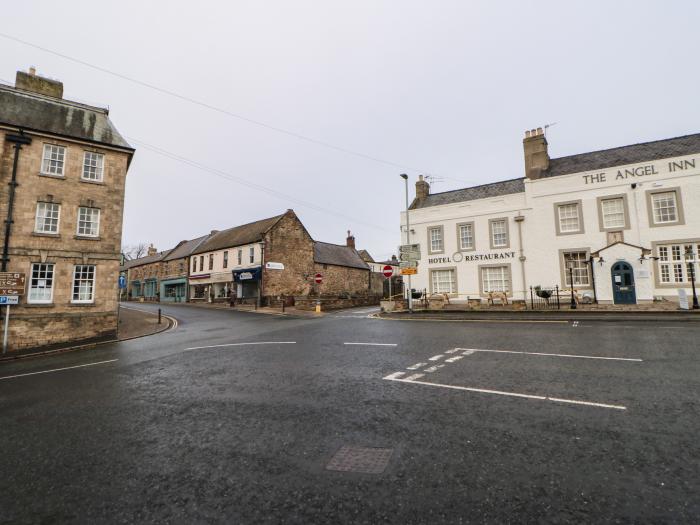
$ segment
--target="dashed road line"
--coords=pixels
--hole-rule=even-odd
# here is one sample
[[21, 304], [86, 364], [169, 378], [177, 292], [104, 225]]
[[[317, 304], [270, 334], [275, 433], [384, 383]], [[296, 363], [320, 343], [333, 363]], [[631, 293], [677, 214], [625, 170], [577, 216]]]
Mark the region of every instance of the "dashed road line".
[[443, 354], [440, 354], [433, 356], [427, 359], [430, 361], [436, 361], [441, 359], [441, 358], [445, 356]]
[[394, 373], [393, 373], [384, 377], [383, 379], [386, 380], [395, 380], [401, 376], [405, 375], [405, 372], [396, 372]]
[[463, 354], [462, 356], [457, 356], [450, 358], [446, 359], [445, 361], [449, 363], [452, 363], [456, 361], [460, 360], [464, 358]]
[[425, 374], [423, 374], [417, 373], [419, 374], [414, 374], [406, 378], [407, 381], [414, 381], [423, 377], [424, 377]]
[[252, 342], [234, 343], [214, 345], [195, 347], [186, 348], [185, 350], [193, 350], [213, 348], [230, 347], [240, 346], [257, 345], [279, 345], [296, 344], [296, 342], [282, 341], [277, 342]]
[[461, 349], [457, 348], [455, 348], [447, 350], [443, 353], [448, 354], [452, 354], [457, 352]]
[[617, 361], [638, 362], [643, 362], [643, 360], [638, 358], [631, 358], [611, 357], [597, 356], [583, 355], [563, 354], [549, 353], [500, 350], [481, 349], [462, 349], [471, 353], [477, 352], [484, 353], [493, 353], [514, 354], [553, 357], [577, 358], [582, 359], [607, 360]]
[[422, 367], [427, 365], [429, 363], [421, 362], [419, 363], [417, 363], [408, 367], [406, 367], [408, 371], [409, 370], [416, 370]]
[[119, 360], [116, 359], [109, 360], [96, 362], [73, 366], [34, 372], [27, 373], [8, 376], [0, 377], [0, 381], [1, 380], [16, 378], [49, 373], [79, 368], [97, 365], [115, 362]]
[[379, 346], [396, 347], [397, 345], [398, 344], [392, 343], [384, 343], [362, 342], [345, 342], [344, 345], [370, 346]]
[[436, 371], [439, 369], [444, 367], [446, 365], [442, 364], [439, 364], [441, 365], [435, 365], [424, 369], [423, 372], [426, 372], [431, 373]]

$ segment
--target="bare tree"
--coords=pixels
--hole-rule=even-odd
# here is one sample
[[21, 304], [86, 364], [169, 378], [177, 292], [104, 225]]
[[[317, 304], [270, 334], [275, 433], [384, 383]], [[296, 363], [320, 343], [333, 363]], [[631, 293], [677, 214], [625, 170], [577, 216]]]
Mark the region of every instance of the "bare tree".
[[125, 260], [132, 260], [140, 258], [146, 255], [148, 251], [148, 244], [142, 242], [135, 245], [123, 246], [122, 250]]

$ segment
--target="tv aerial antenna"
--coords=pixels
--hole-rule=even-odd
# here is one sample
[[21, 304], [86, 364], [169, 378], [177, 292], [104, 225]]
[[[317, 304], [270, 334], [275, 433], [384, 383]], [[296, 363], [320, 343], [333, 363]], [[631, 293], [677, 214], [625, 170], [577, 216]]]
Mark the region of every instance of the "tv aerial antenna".
[[429, 183], [431, 187], [434, 187], [436, 184], [441, 183], [445, 181], [445, 179], [437, 176], [428, 174], [424, 176], [424, 179]]

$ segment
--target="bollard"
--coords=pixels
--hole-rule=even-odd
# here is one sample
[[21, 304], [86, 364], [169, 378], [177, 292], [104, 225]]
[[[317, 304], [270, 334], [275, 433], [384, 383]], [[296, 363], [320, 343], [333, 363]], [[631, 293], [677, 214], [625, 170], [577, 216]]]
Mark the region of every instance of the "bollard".
[[282, 313], [286, 312], [285, 311], [285, 305], [286, 307], [285, 303], [286, 303], [284, 296], [282, 296]]
[[162, 315], [161, 317], [161, 310], [159, 307], [158, 312], [158, 324], [160, 325], [162, 320], [161, 319]]
[[316, 302], [315, 311], [317, 313], [321, 313], [321, 305], [320, 301], [318, 301]]

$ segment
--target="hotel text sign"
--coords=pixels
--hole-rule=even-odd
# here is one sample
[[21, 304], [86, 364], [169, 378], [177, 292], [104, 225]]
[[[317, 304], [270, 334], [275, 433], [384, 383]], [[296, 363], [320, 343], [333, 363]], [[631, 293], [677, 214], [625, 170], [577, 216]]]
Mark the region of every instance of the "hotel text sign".
[[[660, 174], [655, 164], [647, 164], [630, 168], [607, 171], [591, 174], [582, 175], [585, 184], [593, 184], [632, 179]], [[667, 172], [670, 173], [688, 170], [696, 167], [696, 158], [691, 160], [671, 161], [667, 163]]]
[[428, 264], [442, 264], [455, 262], [458, 263], [464, 261], [470, 262], [473, 261], [494, 261], [498, 262], [502, 260], [515, 258], [515, 251], [510, 252], [479, 254], [464, 254], [461, 252], [455, 252], [450, 259], [450, 257], [437, 257], [428, 259]]

